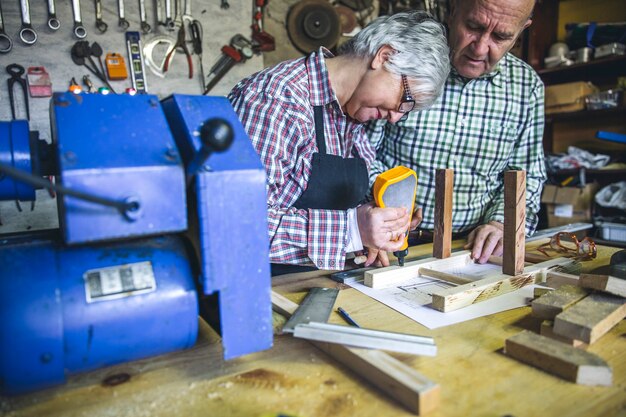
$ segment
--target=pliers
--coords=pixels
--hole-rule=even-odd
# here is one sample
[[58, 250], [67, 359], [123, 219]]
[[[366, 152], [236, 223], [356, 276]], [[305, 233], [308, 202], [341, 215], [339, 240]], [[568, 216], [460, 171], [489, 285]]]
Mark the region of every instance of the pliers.
[[178, 48], [182, 48], [187, 60], [189, 71], [189, 79], [193, 78], [193, 64], [191, 54], [186, 44], [186, 40], [185, 25], [181, 24], [179, 31], [178, 30], [177, 40], [170, 51], [167, 55], [164, 64], [163, 68], [163, 72], [167, 72], [169, 67], [169, 63], [174, 52]]

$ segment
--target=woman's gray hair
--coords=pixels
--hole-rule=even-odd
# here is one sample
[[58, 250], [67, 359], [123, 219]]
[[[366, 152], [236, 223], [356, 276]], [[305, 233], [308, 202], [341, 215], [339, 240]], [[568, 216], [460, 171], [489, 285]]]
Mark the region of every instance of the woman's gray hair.
[[378, 17], [363, 29], [353, 38], [340, 47], [339, 54], [361, 57], [373, 58], [381, 47], [388, 45], [396, 51], [384, 64], [385, 69], [399, 77], [404, 74], [408, 80], [417, 109], [423, 109], [431, 106], [441, 93], [450, 69], [449, 51], [444, 27], [425, 12], [414, 12], [397, 13], [393, 15]]

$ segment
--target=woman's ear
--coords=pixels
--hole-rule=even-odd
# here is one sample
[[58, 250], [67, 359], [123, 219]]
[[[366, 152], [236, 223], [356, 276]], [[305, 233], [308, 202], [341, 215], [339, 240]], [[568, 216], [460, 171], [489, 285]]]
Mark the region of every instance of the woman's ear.
[[390, 59], [391, 56], [397, 52], [389, 45], [382, 45], [377, 52], [372, 60], [371, 65], [371, 69], [375, 70], [383, 67], [383, 64]]

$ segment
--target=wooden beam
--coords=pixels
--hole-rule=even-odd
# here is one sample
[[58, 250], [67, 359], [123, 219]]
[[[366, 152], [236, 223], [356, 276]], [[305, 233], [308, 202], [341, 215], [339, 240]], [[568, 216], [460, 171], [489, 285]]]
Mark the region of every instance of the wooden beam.
[[626, 300], [621, 297], [608, 294], [598, 293], [594, 293], [589, 295], [563, 312], [556, 316], [554, 326], [554, 333], [573, 339], [578, 339], [589, 344], [593, 343], [597, 340], [623, 319], [626, 315]]
[[[389, 395], [416, 415], [428, 413], [438, 407], [440, 396], [440, 386], [413, 369], [382, 351], [348, 347], [343, 345], [320, 342], [310, 342], [315, 346], [363, 378], [371, 384]], [[272, 290], [272, 305], [274, 310], [289, 317], [299, 306]]]
[[572, 339], [554, 333], [553, 328], [553, 321], [545, 320], [541, 323], [540, 330], [541, 335], [568, 345], [578, 348], [584, 349], [588, 347], [588, 345], [580, 340]]
[[526, 330], [507, 339], [505, 343], [505, 351], [506, 355], [560, 377], [578, 384], [608, 386], [612, 385], [612, 370], [606, 362], [596, 355], [534, 333]]
[[535, 317], [546, 320], [552, 320], [563, 311], [588, 295], [589, 292], [578, 286], [565, 285], [538, 298], [531, 303], [532, 311], [532, 315]]
[[556, 271], [551, 271], [546, 274], [546, 278], [545, 285], [552, 288], [557, 289], [565, 285], [577, 286], [578, 284], [579, 276], [573, 274]]
[[502, 273], [513, 276], [521, 274], [524, 269], [525, 245], [526, 203], [526, 171], [506, 171], [504, 174], [504, 230], [503, 253], [503, 260]]
[[579, 286], [598, 290], [622, 297], [626, 297], [626, 279], [617, 278], [609, 275], [581, 274], [578, 283]]
[[438, 291], [432, 294], [433, 299], [432, 304], [433, 308], [443, 312], [448, 312], [464, 307], [501, 295], [514, 291], [523, 287], [537, 282], [541, 282], [549, 269], [558, 267], [565, 268], [576, 263], [566, 258], [556, 258], [548, 261], [526, 267], [521, 275], [513, 276], [502, 274], [491, 276], [462, 285]]
[[466, 284], [474, 281], [473, 280], [448, 273], [431, 269], [431, 268], [420, 267], [418, 271], [420, 276], [423, 276], [442, 280], [456, 284]]
[[376, 289], [386, 288], [397, 285], [409, 279], [415, 278], [419, 276], [419, 268], [423, 267], [434, 269], [440, 268], [441, 269], [463, 266], [474, 263], [474, 260], [470, 257], [471, 251], [461, 251], [453, 254], [448, 258], [444, 259], [439, 259], [434, 257], [405, 263], [404, 266], [393, 265], [388, 267], [373, 269], [365, 272], [364, 277], [364, 285]]
[[433, 249], [433, 256], [441, 259], [448, 258], [451, 254], [452, 230], [452, 213], [453, 193], [454, 171], [451, 169], [437, 169], [435, 176], [435, 201], [434, 224]]

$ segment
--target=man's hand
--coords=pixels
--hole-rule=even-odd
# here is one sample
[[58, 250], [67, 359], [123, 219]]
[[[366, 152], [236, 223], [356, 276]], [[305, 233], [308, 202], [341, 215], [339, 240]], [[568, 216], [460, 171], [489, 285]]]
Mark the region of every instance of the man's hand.
[[468, 236], [468, 241], [464, 248], [465, 249], [472, 249], [471, 258], [482, 264], [486, 263], [491, 255], [502, 256], [503, 252], [503, 223], [492, 221], [474, 229]]

